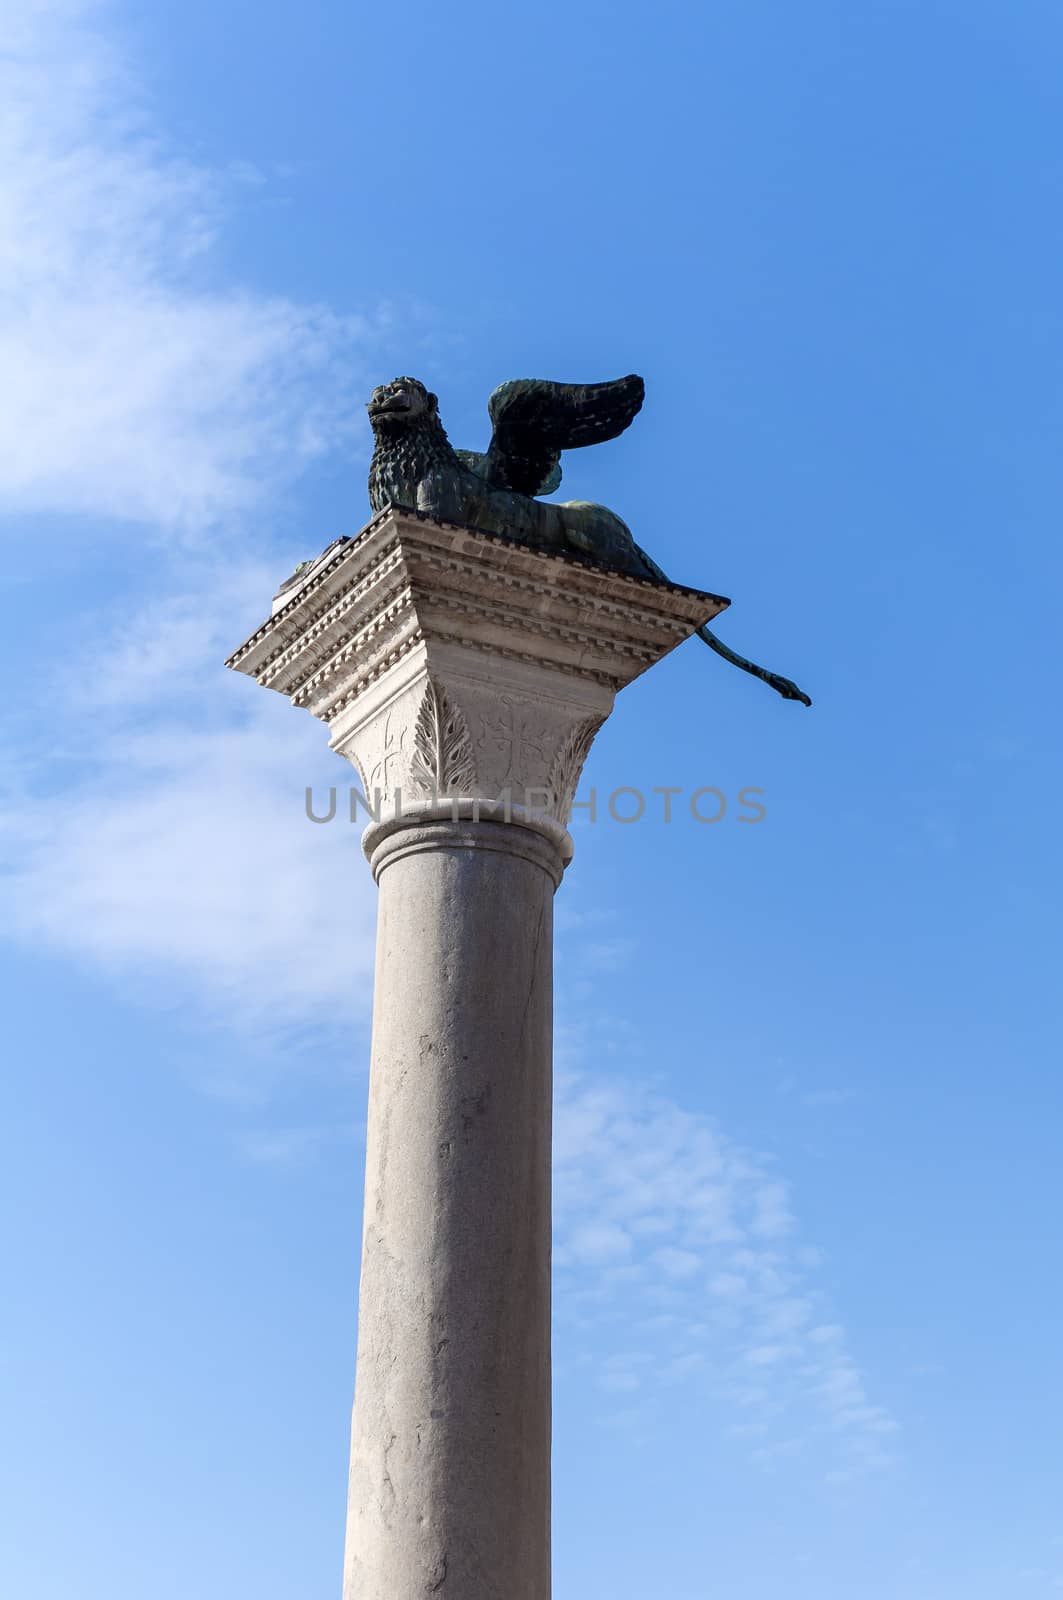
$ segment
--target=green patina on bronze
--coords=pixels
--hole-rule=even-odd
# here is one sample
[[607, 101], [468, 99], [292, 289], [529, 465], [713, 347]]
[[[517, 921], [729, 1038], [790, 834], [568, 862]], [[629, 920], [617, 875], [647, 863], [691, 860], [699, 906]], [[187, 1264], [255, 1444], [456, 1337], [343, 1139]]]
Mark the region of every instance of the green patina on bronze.
[[[561, 483], [560, 453], [615, 438], [627, 428], [644, 403], [643, 379], [633, 375], [594, 386], [525, 379], [504, 383], [490, 396], [489, 412], [494, 432], [486, 454], [452, 448], [439, 417], [437, 398], [417, 380], [404, 376], [374, 390], [368, 409], [376, 443], [369, 476], [369, 498], [374, 513], [393, 505], [415, 509], [436, 519], [481, 529], [548, 552], [576, 554], [612, 570], [636, 577], [669, 581], [663, 571], [640, 547], [621, 518], [604, 506], [584, 501], [550, 502], [536, 497], [554, 492]], [[790, 680], [761, 667], [732, 651], [706, 626], [698, 636], [722, 657], [767, 683], [783, 697], [811, 705], [809, 697]]]

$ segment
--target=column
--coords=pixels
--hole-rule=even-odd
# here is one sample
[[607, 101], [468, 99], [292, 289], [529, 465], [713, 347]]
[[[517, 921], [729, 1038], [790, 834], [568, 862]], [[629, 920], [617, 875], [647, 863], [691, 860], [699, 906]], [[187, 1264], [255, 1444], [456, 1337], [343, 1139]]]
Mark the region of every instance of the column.
[[396, 1600], [448, 1591], [471, 1600], [545, 1600], [550, 1592], [550, 1178], [553, 895], [563, 872], [558, 839], [521, 824], [441, 820], [412, 825], [371, 827], [365, 844], [380, 890], [357, 1360], [344, 1600]]
[[728, 603], [697, 590], [609, 573], [582, 561], [390, 508], [352, 539], [337, 540], [277, 594], [271, 616], [227, 663], [326, 722], [332, 748], [352, 763], [374, 817], [362, 842], [380, 888], [357, 1360], [343, 1600], [415, 1600], [434, 1593], [462, 1600], [550, 1600], [550, 1167], [553, 896], [572, 851], [567, 825], [584, 760], [618, 693]]

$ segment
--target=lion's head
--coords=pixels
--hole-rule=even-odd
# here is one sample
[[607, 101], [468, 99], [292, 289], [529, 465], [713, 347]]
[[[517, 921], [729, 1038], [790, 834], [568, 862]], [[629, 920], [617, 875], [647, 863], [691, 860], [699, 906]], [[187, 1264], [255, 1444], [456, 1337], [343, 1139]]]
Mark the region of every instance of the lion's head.
[[418, 380], [408, 377], [400, 377], [374, 389], [367, 408], [372, 427], [377, 434], [393, 435], [404, 428], [438, 416], [438, 399]]

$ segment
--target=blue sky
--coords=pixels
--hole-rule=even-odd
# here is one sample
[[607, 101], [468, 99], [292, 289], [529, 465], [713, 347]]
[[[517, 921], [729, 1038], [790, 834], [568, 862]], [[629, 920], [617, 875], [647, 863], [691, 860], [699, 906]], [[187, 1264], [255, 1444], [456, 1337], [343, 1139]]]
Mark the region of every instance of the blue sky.
[[623, 440], [569, 460], [565, 492], [610, 503], [675, 579], [732, 596], [724, 637], [807, 687], [814, 710], [786, 704], [691, 642], [625, 693], [593, 750], [582, 787], [762, 788], [763, 823], [671, 821], [576, 823], [577, 859], [559, 897], [555, 1600], [995, 1600], [1063, 1591], [1060, 1426], [1057, 599], [1059, 580], [1063, 17], [1042, 0], [563, 5], [359, 5], [293, 0], [9, 0], [0, 66], [0, 524], [5, 534], [4, 1080], [3, 1589], [21, 1600], [321, 1600], [338, 1593], [355, 1323], [374, 895], [353, 828], [305, 821], [303, 788], [350, 781], [318, 725], [220, 666], [295, 562], [366, 521], [367, 390], [401, 371], [431, 383], [456, 443], [483, 447], [488, 393], [503, 378], [646, 376], [647, 407]]

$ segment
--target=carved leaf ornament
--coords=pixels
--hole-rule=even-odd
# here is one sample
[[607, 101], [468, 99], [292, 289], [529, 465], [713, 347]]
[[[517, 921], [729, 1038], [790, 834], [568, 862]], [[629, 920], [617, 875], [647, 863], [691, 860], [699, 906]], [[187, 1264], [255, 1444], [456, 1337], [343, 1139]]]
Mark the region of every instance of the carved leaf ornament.
[[548, 785], [551, 813], [566, 824], [572, 809], [581, 772], [595, 737], [602, 724], [602, 719], [595, 719], [572, 729], [565, 738], [552, 763]]
[[413, 778], [434, 795], [475, 795], [477, 782], [470, 734], [462, 714], [442, 689], [429, 681], [421, 702], [415, 726], [412, 771]]

